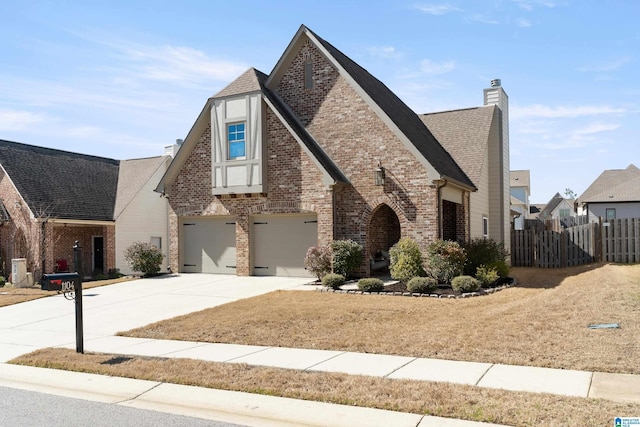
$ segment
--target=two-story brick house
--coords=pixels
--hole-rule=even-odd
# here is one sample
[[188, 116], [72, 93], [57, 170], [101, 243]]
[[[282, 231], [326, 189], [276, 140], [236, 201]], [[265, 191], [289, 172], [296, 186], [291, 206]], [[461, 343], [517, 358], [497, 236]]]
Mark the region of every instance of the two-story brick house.
[[[470, 200], [478, 188], [418, 116], [382, 83], [336, 48], [302, 25], [270, 74], [250, 69], [217, 94], [208, 100], [156, 190], [169, 198], [170, 264], [174, 271], [224, 273], [242, 275], [308, 275], [302, 263], [308, 247], [341, 239], [352, 239], [362, 244], [368, 261], [378, 250], [386, 250], [402, 237], [411, 237], [424, 248], [437, 238], [468, 240], [472, 235], [472, 228], [484, 229], [472, 224]], [[505, 215], [508, 230], [508, 150], [505, 175], [503, 155], [496, 176], [500, 186], [497, 216]], [[490, 134], [502, 141], [498, 123], [503, 117], [493, 104], [489, 113], [482, 116], [489, 121], [483, 134], [487, 139]], [[484, 167], [483, 180], [489, 182], [489, 165], [484, 165], [488, 145], [486, 141], [480, 162]], [[360, 274], [369, 274], [369, 262], [364, 262]], [[489, 192], [484, 196], [488, 216]], [[500, 240], [507, 241], [502, 230]], [[499, 86], [496, 90], [507, 97]]]

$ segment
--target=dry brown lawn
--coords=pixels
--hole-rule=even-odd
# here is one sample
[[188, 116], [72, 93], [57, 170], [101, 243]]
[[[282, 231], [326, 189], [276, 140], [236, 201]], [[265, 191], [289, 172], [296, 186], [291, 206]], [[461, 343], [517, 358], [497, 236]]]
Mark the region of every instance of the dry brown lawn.
[[[8, 284], [1, 288], [0, 289], [0, 307], [16, 304], [49, 296], [56, 295], [56, 291], [46, 291], [37, 286], [25, 288], [16, 288]], [[130, 277], [122, 277], [124, 278], [84, 282], [82, 284], [83, 289], [88, 289], [96, 287], [108, 285], [134, 279]]]
[[517, 426], [538, 426], [597, 427], [611, 425], [615, 416], [635, 416], [640, 413], [640, 404], [626, 404], [597, 399], [576, 398], [534, 393], [514, 392], [453, 384], [379, 378], [331, 373], [308, 372], [235, 364], [225, 364], [186, 359], [168, 359], [96, 354], [80, 354], [64, 349], [46, 349], [19, 358], [15, 363], [52, 368], [215, 388], [366, 407]]
[[[519, 285], [487, 296], [453, 300], [392, 296], [360, 295], [296, 291], [281, 291], [243, 300], [157, 323], [127, 332], [122, 335], [149, 338], [350, 351], [508, 364], [623, 373], [640, 374], [640, 265], [623, 265], [600, 264], [564, 269], [543, 269], [513, 268], [512, 273]], [[594, 330], [587, 328], [592, 323], [619, 323], [622, 328]]]

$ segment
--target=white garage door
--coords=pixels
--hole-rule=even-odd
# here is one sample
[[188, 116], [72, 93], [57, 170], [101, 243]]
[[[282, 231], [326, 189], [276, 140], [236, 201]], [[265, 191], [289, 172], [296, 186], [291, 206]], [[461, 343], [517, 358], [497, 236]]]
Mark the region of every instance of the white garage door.
[[182, 235], [182, 261], [181, 272], [236, 274], [235, 221], [231, 216], [223, 218], [185, 218], [181, 221]]
[[304, 268], [304, 258], [309, 247], [317, 245], [317, 215], [259, 215], [251, 218], [253, 250], [253, 275], [311, 277], [310, 273]]

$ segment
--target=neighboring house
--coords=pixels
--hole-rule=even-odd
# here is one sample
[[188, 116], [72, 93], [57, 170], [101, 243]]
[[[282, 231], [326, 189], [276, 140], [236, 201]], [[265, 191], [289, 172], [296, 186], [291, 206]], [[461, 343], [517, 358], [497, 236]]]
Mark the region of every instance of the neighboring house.
[[558, 219], [565, 222], [567, 224], [571, 224], [571, 218], [575, 218], [576, 216], [574, 205], [575, 200], [571, 199], [567, 199], [561, 196], [560, 193], [556, 193], [538, 214], [538, 219], [543, 220], [554, 220]]
[[149, 242], [152, 236], [167, 240], [166, 221], [163, 217], [167, 202], [151, 190], [164, 171], [169, 157], [122, 161], [0, 140], [0, 199], [5, 210], [1, 210], [0, 242], [1, 268], [6, 275], [11, 271], [11, 259], [26, 258], [28, 272], [32, 272], [34, 280], [39, 280], [42, 274], [64, 270], [75, 271], [73, 245], [77, 240], [83, 249], [82, 275], [89, 276], [115, 268], [128, 271], [117, 249], [137, 239]]
[[605, 170], [584, 192], [577, 200], [578, 205], [584, 213], [588, 215], [590, 220], [596, 220], [600, 217], [605, 221], [620, 218], [640, 218], [640, 170], [632, 164], [625, 169]]
[[529, 200], [530, 192], [530, 170], [514, 170], [510, 172], [510, 181], [511, 209], [517, 213], [514, 218], [514, 230], [523, 230], [527, 219], [530, 219], [531, 207]]
[[171, 158], [170, 156], [159, 156], [150, 158], [126, 160], [120, 161], [119, 175], [114, 214], [115, 225], [115, 242], [116, 264], [122, 274], [130, 274], [134, 273], [124, 258], [125, 250], [135, 242], [151, 242], [163, 252], [165, 258], [162, 269], [164, 272], [168, 261], [168, 216], [167, 201], [153, 191], [166, 170]]
[[[495, 233], [508, 243], [508, 147], [506, 115], [506, 95], [499, 84], [485, 91], [486, 104], [499, 104], [470, 111], [418, 116], [380, 81], [305, 26], [301, 26], [269, 75], [252, 68], [208, 100], [156, 190], [169, 198], [171, 268], [176, 271], [258, 275], [309, 276], [303, 265], [308, 247], [329, 244], [332, 240], [351, 239], [363, 245], [366, 258], [358, 274], [368, 275], [375, 253], [387, 250], [402, 237], [412, 238], [424, 249], [437, 238], [466, 241], [473, 235], [481, 235], [482, 214], [487, 214], [487, 234]], [[473, 118], [483, 129], [460, 129], [462, 136], [436, 124], [457, 113]], [[467, 143], [466, 136], [479, 145], [469, 162], [455, 160], [465, 152], [450, 147]], [[482, 189], [481, 206], [474, 210], [472, 193]], [[477, 170], [463, 170], [470, 164]], [[491, 162], [498, 170], [490, 172]], [[461, 127], [454, 120], [450, 125]]]

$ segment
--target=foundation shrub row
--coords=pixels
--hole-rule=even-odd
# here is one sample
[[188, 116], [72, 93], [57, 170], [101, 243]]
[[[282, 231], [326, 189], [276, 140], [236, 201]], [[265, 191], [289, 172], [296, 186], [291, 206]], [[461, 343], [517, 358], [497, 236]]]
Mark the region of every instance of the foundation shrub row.
[[[490, 239], [474, 239], [462, 245], [456, 242], [440, 240], [433, 242], [427, 249], [426, 253], [422, 252], [416, 242], [408, 238], [402, 238], [389, 249], [390, 262], [389, 269], [391, 277], [403, 283], [409, 293], [430, 293], [441, 287], [450, 287], [455, 292], [474, 292], [481, 288], [494, 286], [500, 279], [508, 276], [509, 270], [507, 259], [508, 254], [503, 244]], [[361, 245], [351, 240], [338, 240], [327, 246], [310, 247], [305, 258], [305, 266], [327, 287], [338, 289], [357, 271], [363, 260], [363, 249]], [[384, 290], [384, 283], [379, 278], [363, 278], [358, 281], [358, 288], [363, 291], [378, 292]]]

